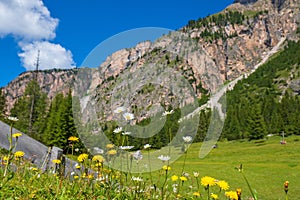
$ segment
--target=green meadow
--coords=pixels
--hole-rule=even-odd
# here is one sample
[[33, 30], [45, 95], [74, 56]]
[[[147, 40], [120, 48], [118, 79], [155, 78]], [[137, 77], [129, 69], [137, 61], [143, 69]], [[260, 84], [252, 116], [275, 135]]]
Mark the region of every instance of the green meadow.
[[[212, 149], [206, 157], [199, 159], [199, 152], [202, 143], [192, 144], [185, 154], [171, 164], [168, 170], [161, 169], [147, 173], [121, 173], [106, 167], [101, 166], [98, 170], [103, 175], [107, 175], [105, 180], [100, 180], [88, 174], [83, 173], [80, 169], [72, 175], [72, 178], [61, 177], [59, 173], [48, 172], [42, 173], [28, 163], [20, 159], [11, 162], [17, 167], [4, 176], [5, 163], [2, 163], [3, 168], [0, 169], [0, 199], [47, 199], [215, 199], [211, 196], [207, 194], [213, 193], [218, 195], [218, 199], [235, 199], [224, 196], [225, 192], [217, 186], [213, 186], [208, 189], [201, 185], [201, 178], [205, 176], [213, 177], [214, 179], [226, 181], [230, 186], [229, 190], [234, 191], [239, 188], [243, 191], [240, 199], [247, 200], [251, 199], [250, 187], [259, 200], [283, 200], [288, 197], [289, 200], [298, 199], [300, 196], [300, 136], [290, 136], [286, 138], [287, 144], [280, 144], [281, 137], [277, 136], [272, 136], [267, 139], [252, 141], [241, 140], [231, 141], [220, 141], [217, 148]], [[144, 149], [143, 158], [138, 165], [142, 165], [144, 162], [157, 163], [162, 162], [155, 156], [149, 160], [147, 158], [147, 153]], [[83, 165], [95, 167], [90, 156], [86, 161], [82, 162]], [[289, 181], [288, 194], [286, 197], [283, 185], [285, 181]], [[163, 149], [161, 151], [153, 150], [149, 150], [159, 155]], [[186, 180], [181, 180], [182, 172], [185, 174]], [[178, 180], [172, 180], [173, 175], [178, 176]], [[200, 173], [198, 178], [194, 176], [194, 172]], [[142, 180], [133, 180], [133, 177], [138, 177]], [[3, 159], [6, 153], [2, 153], [1, 158]], [[178, 185], [174, 192], [174, 184]], [[249, 186], [248, 186], [244, 176], [248, 180]], [[123, 185], [122, 189], [119, 185]], [[201, 195], [199, 197], [196, 192]]]

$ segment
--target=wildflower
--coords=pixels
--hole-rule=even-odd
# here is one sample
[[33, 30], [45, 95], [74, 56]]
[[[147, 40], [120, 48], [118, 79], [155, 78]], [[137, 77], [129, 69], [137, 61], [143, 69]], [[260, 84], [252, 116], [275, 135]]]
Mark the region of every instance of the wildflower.
[[195, 192], [194, 191], [193, 196], [198, 197], [200, 197], [200, 193], [199, 192]]
[[149, 144], [145, 144], [144, 147], [144, 149], [147, 149], [151, 147], [151, 145]]
[[114, 113], [118, 114], [123, 112], [127, 109], [124, 107], [119, 107], [115, 109], [114, 112]]
[[134, 119], [134, 115], [131, 113], [127, 113], [129, 112], [125, 113], [124, 112], [123, 117], [124, 117], [126, 121], [130, 121]]
[[133, 176], [131, 180], [139, 182], [142, 182], [143, 180], [143, 179], [139, 177], [135, 177]]
[[77, 175], [76, 175], [72, 178], [77, 179], [80, 177]]
[[70, 141], [75, 142], [79, 140], [79, 138], [75, 136], [71, 136], [67, 139]]
[[71, 176], [75, 175], [75, 172], [71, 172], [70, 174]]
[[95, 153], [99, 154], [103, 154], [104, 152], [104, 150], [100, 148], [96, 147], [93, 148], [93, 149]]
[[12, 137], [17, 138], [22, 136], [22, 133], [16, 133], [12, 134]]
[[84, 162], [84, 159], [85, 161], [88, 157], [88, 154], [84, 153], [82, 154], [80, 154], [77, 159], [79, 162]]
[[16, 117], [12, 117], [11, 116], [7, 117], [8, 120], [14, 122], [18, 121], [19, 119]]
[[217, 183], [217, 184], [220, 188], [220, 189], [225, 191], [229, 189], [229, 186], [227, 182], [223, 180], [215, 182]]
[[119, 148], [122, 150], [129, 150], [135, 147], [133, 146], [120, 146]]
[[91, 175], [91, 174], [86, 177], [89, 179], [93, 179], [94, 178], [93, 175]]
[[174, 113], [174, 110], [169, 110], [171, 111], [164, 111], [164, 114], [163, 112], [162, 116], [166, 116]]
[[164, 162], [167, 161], [171, 160], [170, 159], [170, 157], [169, 156], [165, 156], [161, 155], [157, 158]]
[[173, 175], [171, 178], [172, 181], [177, 181], [178, 180], [178, 176], [177, 175]]
[[289, 182], [289, 181], [285, 181], [284, 184], [284, 190], [287, 195], [288, 190]]
[[114, 148], [114, 144], [107, 144], [106, 147], [108, 149]]
[[78, 152], [79, 152], [79, 148], [76, 148], [75, 151]]
[[236, 192], [234, 191], [227, 191], [229, 192], [225, 192], [225, 195], [232, 200], [238, 200], [238, 196]]
[[76, 169], [80, 169], [81, 167], [77, 162], [75, 166]]
[[211, 197], [213, 200], [217, 200], [218, 199], [218, 195], [213, 193], [212, 192]]
[[123, 135], [131, 135], [131, 132], [125, 132], [123, 133], [121, 134]]
[[99, 155], [95, 155], [92, 159], [92, 161], [100, 163], [103, 163], [104, 161], [104, 160], [103, 156]]
[[34, 167], [32, 167], [31, 170], [34, 171], [38, 171], [38, 169]]
[[117, 128], [112, 132], [117, 133], [123, 132], [122, 131], [122, 127], [119, 127]]
[[140, 150], [136, 151], [133, 155], [133, 158], [136, 160], [140, 160], [144, 157], [143, 156]]
[[161, 168], [166, 171], [172, 170], [171, 169], [171, 167], [166, 165], [165, 165]]
[[241, 189], [239, 188], [237, 188], [236, 191], [238, 198], [239, 199], [241, 199]]
[[15, 157], [20, 158], [24, 156], [26, 154], [22, 151], [18, 151], [14, 153]]
[[192, 141], [192, 137], [190, 136], [184, 136], [183, 138], [184, 142], [188, 143]]
[[185, 176], [181, 176], [180, 179], [182, 182], [187, 181], [187, 178]]
[[199, 177], [199, 172], [193, 172], [194, 177], [197, 178]]
[[111, 150], [110, 150], [106, 153], [109, 155], [116, 155], [117, 153], [117, 151], [113, 149]]
[[203, 187], [214, 186], [216, 184], [215, 179], [211, 177], [207, 176], [205, 176], [201, 178], [201, 185], [205, 186]]
[[62, 161], [58, 159], [54, 159], [51, 161], [55, 164], [59, 165], [61, 162]]

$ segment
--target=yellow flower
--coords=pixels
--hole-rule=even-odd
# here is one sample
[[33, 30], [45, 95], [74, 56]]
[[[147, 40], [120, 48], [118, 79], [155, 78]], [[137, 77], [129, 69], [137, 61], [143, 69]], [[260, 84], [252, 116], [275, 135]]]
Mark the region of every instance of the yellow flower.
[[185, 176], [181, 176], [180, 179], [182, 182], [187, 181], [187, 178]]
[[102, 164], [101, 163], [97, 163], [93, 166], [97, 167], [101, 167]]
[[219, 187], [223, 190], [225, 191], [229, 189], [229, 186], [227, 182], [223, 180], [219, 181], [216, 182]]
[[107, 144], [106, 147], [108, 149], [110, 149], [114, 147], [114, 144]]
[[15, 133], [11, 135], [13, 136], [11, 137], [17, 138], [23, 135], [20, 133]]
[[80, 165], [76, 165], [75, 167], [76, 169], [80, 169], [82, 167]]
[[238, 196], [236, 192], [234, 191], [227, 191], [229, 192], [225, 192], [225, 195], [232, 200], [238, 200]]
[[171, 169], [171, 167], [166, 165], [165, 165], [161, 168], [166, 171], [172, 170]]
[[90, 174], [90, 176], [89, 174], [87, 178], [89, 179], [93, 179], [94, 178], [93, 175]]
[[236, 189], [237, 196], [241, 198], [241, 194], [242, 190], [239, 188]]
[[82, 154], [80, 154], [77, 159], [79, 162], [82, 162], [88, 158], [88, 154], [84, 153]]
[[215, 179], [211, 177], [207, 176], [205, 176], [201, 178], [201, 185], [203, 185], [205, 187], [210, 186], [214, 186], [216, 183]]
[[22, 151], [18, 151], [14, 153], [15, 157], [20, 158], [24, 156], [26, 154]]
[[113, 149], [111, 150], [110, 150], [107, 152], [109, 156], [110, 155], [116, 155], [117, 153], [117, 151]]
[[217, 194], [213, 194], [212, 192], [211, 197], [213, 200], [217, 200], [218, 199], [218, 195]]
[[79, 138], [75, 136], [71, 136], [67, 139], [70, 141], [71, 141], [75, 142], [79, 140]]
[[61, 162], [61, 160], [57, 159], [55, 159], [51, 161], [54, 162], [52, 163], [59, 165]]
[[173, 175], [171, 178], [172, 181], [177, 181], [178, 180], [178, 176], [177, 175]]
[[104, 160], [103, 156], [99, 155], [95, 155], [92, 159], [92, 161], [100, 163], [103, 163], [104, 161]]
[[4, 156], [3, 159], [3, 161], [8, 161], [9, 157], [8, 156]]
[[30, 169], [33, 171], [38, 171], [38, 169], [34, 167]]
[[76, 175], [75, 174], [74, 179], [78, 179], [79, 177], [80, 176]]
[[199, 192], [195, 192], [194, 191], [193, 196], [198, 197], [200, 197], [200, 193]]

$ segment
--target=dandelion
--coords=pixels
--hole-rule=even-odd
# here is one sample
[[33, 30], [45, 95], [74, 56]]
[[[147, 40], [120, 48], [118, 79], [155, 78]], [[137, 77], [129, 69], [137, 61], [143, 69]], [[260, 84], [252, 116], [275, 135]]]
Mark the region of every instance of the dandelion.
[[57, 159], [53, 159], [52, 162], [57, 165], [61, 164], [61, 160]]
[[205, 176], [201, 178], [201, 185], [205, 186], [203, 187], [213, 186], [217, 183], [216, 182], [214, 178], [207, 176]]
[[76, 142], [80, 139], [78, 137], [74, 136], [70, 136], [68, 139], [68, 141]]
[[123, 112], [127, 109], [126, 108], [121, 106], [121, 107], [116, 108], [113, 112], [116, 114], [118, 114]]
[[38, 169], [34, 167], [32, 167], [31, 170], [34, 171], [38, 171]]
[[117, 151], [113, 149], [111, 151], [110, 149], [107, 153], [107, 154], [113, 156], [111, 155], [116, 155], [117, 153]]
[[225, 197], [226, 195], [229, 199], [234, 200], [238, 200], [238, 196], [236, 192], [237, 191], [227, 191], [229, 192], [225, 192]]
[[130, 121], [134, 119], [134, 115], [131, 113], [127, 113], [129, 112], [125, 113], [124, 112], [123, 117], [124, 117], [126, 121]]
[[121, 134], [123, 135], [127, 136], [125, 135], [131, 135], [131, 132], [125, 132]]
[[100, 163], [103, 163], [104, 161], [104, 160], [103, 156], [99, 155], [95, 155], [92, 159], [92, 161]]
[[76, 169], [80, 169], [82, 167], [77, 163], [76, 162], [75, 167]]
[[18, 121], [20, 120], [16, 117], [8, 116], [10, 117], [7, 117], [8, 120], [14, 122]]
[[149, 144], [145, 144], [144, 147], [144, 149], [147, 149], [151, 147], [151, 145]]
[[117, 134], [118, 133], [122, 132], [122, 127], [117, 127], [119, 128], [116, 128], [113, 132]]
[[165, 112], [161, 115], [164, 116], [170, 115], [174, 113], [174, 110], [169, 110], [171, 111], [163, 111]]
[[107, 149], [111, 149], [114, 148], [114, 144], [107, 144], [106, 147]]
[[76, 175], [72, 178], [77, 179], [80, 177], [77, 175]]
[[229, 189], [229, 186], [227, 182], [223, 180], [219, 181], [216, 182], [216, 183], [220, 188], [220, 189], [225, 191]]
[[200, 193], [199, 192], [195, 192], [194, 191], [193, 196], [198, 197], [200, 197]]
[[217, 200], [218, 199], [218, 195], [213, 193], [212, 192], [211, 197], [213, 200]]
[[189, 143], [192, 141], [192, 137], [190, 136], [184, 136], [183, 138], [184, 142]]
[[199, 172], [193, 172], [194, 177], [197, 178], [199, 177]]
[[165, 156], [161, 155], [157, 158], [164, 162], [167, 161], [171, 160], [170, 159], [170, 157], [169, 156]]
[[179, 177], [177, 175], [173, 175], [172, 177], [171, 175], [171, 180], [174, 182], [178, 180]]
[[12, 134], [12, 137], [17, 138], [22, 136], [22, 133], [16, 133]]
[[94, 177], [94, 176], [90, 174], [90, 175], [87, 176], [88, 179], [93, 179]]
[[14, 153], [15, 157], [20, 158], [24, 156], [26, 154], [22, 151], [18, 151]]
[[184, 182], [188, 180], [187, 179], [185, 176], [181, 176], [180, 179], [183, 183]]
[[166, 171], [172, 170], [171, 169], [171, 167], [166, 165], [165, 165], [161, 168]]
[[82, 154], [80, 154], [77, 159], [79, 162], [83, 162], [88, 158], [88, 154], [84, 153]]

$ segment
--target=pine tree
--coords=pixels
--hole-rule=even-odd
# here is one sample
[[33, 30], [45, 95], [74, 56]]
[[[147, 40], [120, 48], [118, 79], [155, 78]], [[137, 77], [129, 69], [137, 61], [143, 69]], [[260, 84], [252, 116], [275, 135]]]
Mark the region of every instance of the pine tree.
[[261, 113], [261, 111], [259, 105], [260, 104], [254, 104], [252, 108], [249, 113], [250, 114], [248, 118], [248, 127], [249, 139], [251, 140], [262, 139], [266, 134], [266, 127], [265, 122]]

